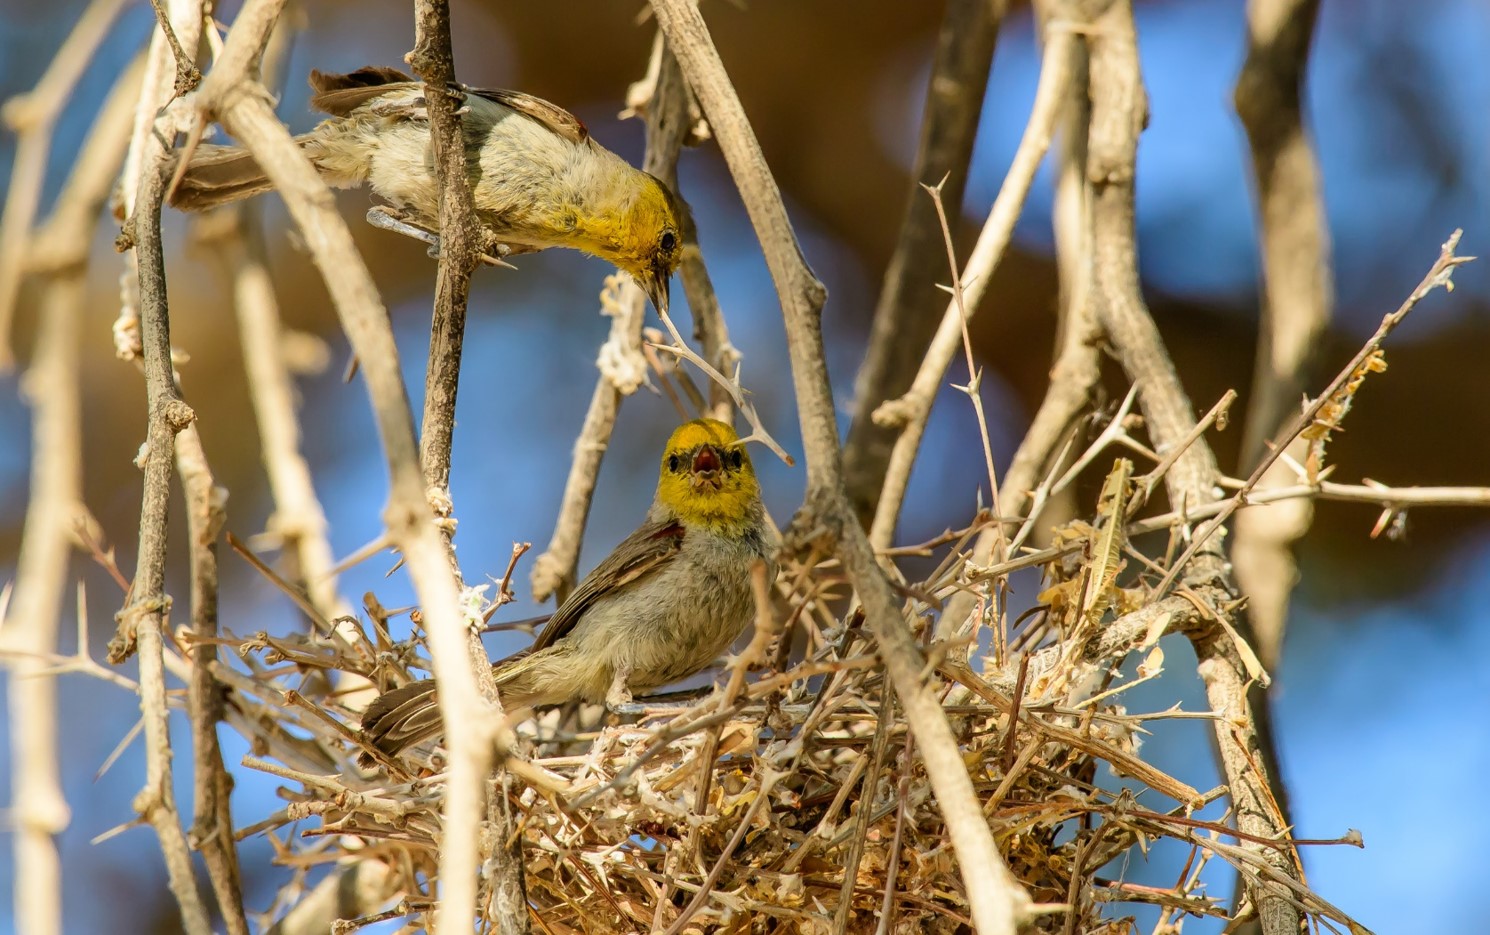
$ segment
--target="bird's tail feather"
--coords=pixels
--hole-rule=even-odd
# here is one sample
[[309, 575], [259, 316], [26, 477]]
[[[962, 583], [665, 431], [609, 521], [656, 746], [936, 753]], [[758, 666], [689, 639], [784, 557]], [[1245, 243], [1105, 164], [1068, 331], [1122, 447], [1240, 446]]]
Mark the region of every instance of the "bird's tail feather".
[[[243, 147], [201, 144], [193, 152], [190, 160], [170, 194], [169, 202], [173, 207], [190, 212], [203, 211], [269, 191], [273, 186], [251, 153]], [[304, 149], [314, 134], [303, 134], [295, 139]]]

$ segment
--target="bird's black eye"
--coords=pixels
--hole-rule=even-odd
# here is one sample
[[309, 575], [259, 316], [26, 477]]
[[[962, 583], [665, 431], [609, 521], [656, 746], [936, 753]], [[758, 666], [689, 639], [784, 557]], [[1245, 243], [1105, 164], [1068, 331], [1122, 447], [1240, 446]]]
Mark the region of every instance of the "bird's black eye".
[[729, 464], [732, 469], [739, 469], [743, 462], [743, 456], [740, 450], [737, 448], [731, 450], [727, 456]]
[[668, 458], [668, 467], [670, 471], [677, 472], [680, 468], [680, 459], [678, 455], [674, 454]]
[[660, 250], [665, 253], [670, 253], [676, 248], [677, 244], [676, 236], [672, 230], [667, 230], [663, 232], [660, 241]]

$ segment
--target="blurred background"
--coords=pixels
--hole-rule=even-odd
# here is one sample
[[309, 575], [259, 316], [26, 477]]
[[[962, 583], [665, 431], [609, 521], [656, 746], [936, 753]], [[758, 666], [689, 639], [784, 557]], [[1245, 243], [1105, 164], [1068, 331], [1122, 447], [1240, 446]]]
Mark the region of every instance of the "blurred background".
[[[1470, 837], [1438, 833], [1490, 765], [1490, 733], [1483, 729], [1490, 668], [1490, 545], [1484, 513], [1415, 511], [1401, 540], [1369, 539], [1374, 509], [1324, 503], [1299, 551], [1301, 576], [1272, 700], [1297, 835], [1322, 839], [1360, 828], [1367, 848], [1309, 848], [1305, 865], [1315, 890], [1378, 932], [1471, 930], [1472, 900], [1403, 900], [1403, 892], [1453, 892], [1479, 883]], [[1324, 2], [1310, 65], [1307, 114], [1318, 146], [1334, 250], [1335, 321], [1320, 353], [1321, 374], [1333, 374], [1418, 281], [1453, 228], [1466, 228], [1461, 254], [1490, 250], [1490, 7], [1478, 0]], [[705, 11], [816, 270], [830, 290], [824, 329], [845, 429], [874, 302], [906, 199], [940, 4], [874, 0], [849, 3], [707, 3]], [[1246, 396], [1256, 342], [1258, 261], [1245, 138], [1229, 103], [1247, 35], [1242, 2], [1138, 2], [1138, 31], [1152, 114], [1139, 151], [1140, 262], [1149, 299], [1191, 397], [1202, 410], [1232, 386]], [[470, 582], [502, 574], [514, 540], [547, 545], [571, 449], [595, 381], [594, 354], [609, 325], [597, 312], [604, 263], [557, 250], [477, 275], [467, 336], [453, 471], [460, 561]], [[1490, 484], [1490, 264], [1461, 269], [1454, 294], [1435, 293], [1388, 342], [1389, 372], [1370, 379], [1330, 454], [1342, 482]], [[94, 773], [138, 719], [134, 698], [100, 681], [72, 675], [62, 684], [63, 770], [73, 821], [61, 839], [68, 931], [174, 932], [178, 923], [153, 833], [141, 827], [92, 845], [92, 838], [130, 819], [144, 764], [136, 742], [100, 781]], [[642, 124], [618, 119], [628, 84], [643, 75], [654, 32], [639, 3], [530, 4], [454, 0], [458, 75], [470, 85], [521, 88], [575, 110], [604, 144], [639, 163]], [[326, 368], [300, 382], [305, 445], [339, 556], [377, 537], [387, 483], [363, 387], [341, 380], [349, 354], [326, 295], [276, 198], [259, 199], [286, 323], [326, 342]], [[168, 211], [166, 230], [174, 344], [190, 356], [180, 371], [218, 481], [230, 490], [228, 529], [245, 540], [263, 531], [270, 508], [225, 282], [180, 215]], [[1055, 322], [1049, 173], [1042, 171], [1008, 256], [973, 327], [997, 459], [1006, 464], [1045, 388]], [[743, 367], [768, 428], [799, 455], [780, 312], [759, 250], [716, 148], [685, 152], [680, 175]], [[143, 378], [113, 357], [110, 327], [119, 307], [113, 221], [98, 228], [85, 353], [87, 502], [131, 571], [141, 478], [131, 462], [144, 436]], [[311, 128], [306, 72], [398, 63], [412, 44], [411, 5], [391, 0], [323, 1], [305, 5], [279, 112], [296, 132]], [[964, 254], [994, 197], [1029, 113], [1039, 59], [1028, 7], [1015, 2], [1000, 35], [957, 237]], [[967, 521], [985, 476], [971, 406], [954, 391], [936, 404], [898, 539], [912, 543]], [[584, 572], [639, 521], [651, 494], [658, 450], [676, 416], [666, 399], [644, 390], [626, 401], [603, 471], [580, 565]], [[420, 245], [361, 224], [367, 196], [354, 191], [342, 201], [393, 316], [409, 385], [419, 406], [434, 266]], [[0, 0], [0, 99], [33, 87], [84, 3]], [[43, 216], [108, 86], [145, 39], [153, 16], [145, 3], [130, 7], [88, 72], [57, 133]], [[27, 495], [28, 419], [13, 372], [0, 379], [0, 580], [12, 577]], [[298, 628], [295, 611], [240, 560], [224, 553], [223, 627], [237, 634]], [[1155, 764], [1203, 790], [1218, 783], [1203, 721], [1174, 721], [1144, 748]], [[1130, 695], [1130, 711], [1206, 705], [1182, 641], [1170, 649], [1169, 676]], [[356, 566], [342, 581], [354, 604], [369, 589], [388, 607], [409, 603], [409, 589], [386, 556]], [[262, 911], [285, 878], [266, 839], [242, 844], [248, 908]], [[122, 595], [104, 574], [80, 557], [74, 567], [89, 589], [93, 654], [100, 657]], [[805, 474], [757, 453], [770, 511], [784, 523], [800, 502]], [[276, 809], [272, 781], [240, 769], [232, 807], [240, 824]], [[1172, 884], [1184, 854], [1161, 853], [1110, 871], [1139, 883]], [[0, 846], [0, 931], [10, 924], [11, 850]], [[23, 299], [15, 346], [25, 366], [34, 332], [34, 306]], [[1223, 468], [1235, 471], [1239, 429], [1216, 439]], [[503, 617], [529, 617], [526, 559], [515, 576], [521, 601]], [[186, 594], [184, 551], [173, 556], [171, 591]], [[490, 640], [493, 653], [511, 652], [527, 638], [508, 634]], [[0, 178], [9, 174], [14, 138], [0, 135]], [[235, 764], [245, 745], [224, 729], [225, 759]], [[190, 802], [190, 774], [178, 769], [179, 795]], [[9, 802], [9, 767], [0, 767], [0, 797]], [[1029, 585], [1015, 594], [1017, 612], [1034, 598]]]

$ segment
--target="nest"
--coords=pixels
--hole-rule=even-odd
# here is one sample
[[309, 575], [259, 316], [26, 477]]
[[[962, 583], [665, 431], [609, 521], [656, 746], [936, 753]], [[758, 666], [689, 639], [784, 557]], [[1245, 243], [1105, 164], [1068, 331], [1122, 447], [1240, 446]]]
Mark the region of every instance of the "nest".
[[[490, 824], [483, 838], [482, 915], [496, 931], [500, 866], [520, 854], [533, 930], [552, 933], [693, 932], [963, 932], [972, 930], [964, 880], [909, 726], [861, 619], [845, 595], [835, 563], [788, 562], [778, 580], [771, 622], [740, 655], [727, 660], [717, 685], [680, 704], [639, 703], [629, 715], [559, 709], [527, 723], [501, 777], [489, 783]], [[901, 583], [983, 810], [1010, 868], [1038, 906], [1033, 931], [1097, 933], [1132, 931], [1126, 904], [1158, 906], [1161, 931], [1177, 931], [1185, 916], [1238, 917], [1251, 907], [1227, 905], [1207, 893], [1203, 869], [1218, 857], [1326, 923], [1354, 924], [1312, 894], [1273, 879], [1257, 848], [1276, 848], [1295, 858], [1292, 842], [1243, 841], [1223, 816], [1204, 821], [1197, 814], [1226, 790], [1199, 791], [1143, 761], [1139, 741], [1149, 720], [1177, 715], [1126, 713], [1123, 691], [1163, 670], [1154, 617], [1165, 608], [1144, 602], [1142, 575], [1129, 575], [1096, 526], [1073, 523], [1042, 556], [1046, 584], [1036, 625], [1011, 647], [997, 611], [1008, 570], [969, 565], [967, 544], [988, 518], [914, 551], [943, 557], [926, 580]], [[269, 911], [282, 932], [349, 930], [404, 915], [416, 929], [436, 900], [444, 765], [440, 748], [430, 746], [361, 770], [355, 721], [373, 683], [385, 688], [421, 674], [422, 642], [390, 640], [387, 613], [369, 597], [366, 619], [330, 623], [315, 636], [285, 640], [262, 635], [236, 644], [253, 675], [226, 670], [232, 721], [256, 746], [246, 765], [286, 779], [284, 808], [238, 834], [270, 834], [295, 878]], [[1172, 887], [1138, 886], [1102, 870], [1119, 858], [1163, 846], [1184, 848], [1190, 859]], [[934, 609], [959, 592], [979, 599], [968, 632], [943, 633]], [[362, 897], [348, 905], [315, 898], [360, 871]], [[308, 872], [331, 862], [340, 870], [319, 887], [307, 887]], [[342, 689], [304, 674], [340, 670]], [[1140, 647], [1143, 661], [1125, 675], [1118, 665]]]

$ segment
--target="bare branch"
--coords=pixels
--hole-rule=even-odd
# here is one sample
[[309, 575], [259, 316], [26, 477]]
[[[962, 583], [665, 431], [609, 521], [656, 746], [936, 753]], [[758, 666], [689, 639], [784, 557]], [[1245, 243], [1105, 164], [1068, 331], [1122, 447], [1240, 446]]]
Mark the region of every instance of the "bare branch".
[[[416, 43], [407, 60], [425, 84], [425, 99], [430, 121], [430, 147], [440, 190], [439, 221], [441, 243], [426, 380], [421, 455], [427, 491], [439, 519], [456, 583], [462, 581], [453, 546], [454, 522], [442, 507], [450, 503], [449, 476], [460, 362], [471, 276], [490, 246], [491, 237], [478, 217], [469, 178], [460, 108], [463, 95], [456, 90], [448, 0], [415, 0]], [[439, 702], [454, 767], [447, 787], [440, 864], [441, 881], [440, 927], [468, 932], [475, 922], [482, 829], [471, 817], [484, 811], [493, 822], [492, 835], [504, 842], [514, 836], [508, 812], [486, 802], [486, 781], [492, 765], [491, 735], [470, 744], [457, 735], [468, 710], [446, 697], [442, 686]], [[498, 862], [493, 884], [505, 894], [502, 904], [519, 908], [499, 915], [498, 928], [505, 935], [528, 932], [528, 915], [523, 905], [523, 870], [519, 853]], [[498, 692], [477, 626], [469, 626], [466, 635], [466, 650], [478, 692], [488, 702], [492, 733], [502, 714]]]
[[965, 296], [950, 301], [910, 389], [900, 398], [884, 403], [873, 413], [877, 425], [899, 428], [871, 528], [871, 542], [878, 548], [889, 547], [932, 404], [953, 358], [961, 346], [966, 316], [975, 314], [1006, 250], [1036, 172], [1048, 148], [1059, 117], [1068, 99], [1078, 37], [1064, 25], [1048, 27], [1039, 81], [1031, 115], [1012, 164], [960, 278]]
[[453, 768], [447, 791], [445, 819], [447, 834], [440, 859], [450, 874], [443, 880], [448, 925], [473, 927], [477, 839], [483, 812], [482, 768], [499, 733], [499, 713], [478, 688], [469, 653], [469, 629], [458, 608], [457, 584], [451, 571], [444, 542], [431, 520], [410, 412], [386, 311], [325, 185], [270, 108], [266, 91], [252, 78], [254, 62], [283, 5], [283, 0], [249, 0], [238, 16], [216, 64], [198, 89], [198, 105], [248, 147], [286, 202], [328, 286], [368, 386], [391, 477], [390, 501], [384, 516], [390, 538], [402, 551], [421, 606], [440, 688], [441, 715], [451, 724], [460, 716], [460, 729], [449, 731]]
[[[1243, 470], [1261, 457], [1268, 438], [1280, 429], [1304, 390], [1319, 342], [1332, 315], [1330, 247], [1318, 166], [1303, 120], [1302, 88], [1318, 0], [1251, 0], [1248, 7], [1249, 48], [1234, 91], [1235, 106], [1248, 133], [1260, 224], [1263, 283], [1259, 342], [1241, 452]], [[1272, 668], [1278, 662], [1296, 570], [1291, 545], [1308, 531], [1314, 514], [1306, 500], [1270, 511], [1251, 511], [1238, 516], [1231, 554], [1237, 580], [1249, 600], [1247, 611], [1263, 663]], [[1288, 471], [1276, 467], [1259, 482], [1262, 488], [1289, 484]], [[1303, 457], [1303, 443], [1293, 443], [1295, 457]]]
[[[622, 399], [636, 391], [645, 379], [645, 362], [641, 349], [646, 297], [630, 276], [609, 276], [601, 294], [602, 312], [612, 318], [611, 332], [596, 361], [600, 372], [573, 454], [554, 532], [547, 549], [535, 559], [529, 579], [535, 601], [541, 602], [556, 594], [561, 602], [574, 583], [580, 549], [598, 475]], [[664, 38], [658, 33], [656, 51], [658, 73], [650, 100], [635, 104], [645, 111], [647, 126], [643, 169], [675, 189], [677, 159], [689, 130], [687, 88]], [[722, 320], [691, 225], [684, 233], [684, 277], [696, 325], [714, 346], [703, 345], [710, 360], [732, 359]], [[727, 401], [710, 407], [718, 414], [728, 416]]]
[[[125, 207], [128, 217], [120, 245], [134, 247], [132, 257], [138, 299], [140, 346], [145, 373], [148, 421], [137, 567], [127, 606], [119, 614], [119, 630], [110, 646], [110, 661], [117, 664], [138, 648], [141, 707], [146, 745], [146, 781], [134, 802], [135, 810], [154, 827], [164, 854], [170, 885], [189, 935], [206, 935], [211, 931], [207, 913], [196, 890], [188, 844], [180, 824], [174, 795], [164, 667], [163, 629], [170, 602], [164, 591], [168, 508], [175, 437], [196, 418], [177, 390], [171, 360], [169, 315], [160, 226], [168, 153], [162, 140], [175, 133], [170, 116], [157, 126], [155, 117], [169, 98], [170, 88], [150, 80], [151, 70], [163, 71], [168, 53], [162, 30], [173, 24], [162, 22], [153, 36], [147, 74], [141, 93], [126, 171], [132, 166], [139, 170], [133, 187], [126, 183]], [[194, 48], [203, 16], [199, 2], [174, 3], [171, 13], [176, 33]]]
[[893, 253], [884, 276], [864, 360], [855, 381], [855, 414], [844, 448], [845, 483], [850, 500], [866, 524], [874, 514], [897, 433], [873, 421], [872, 414], [885, 401], [907, 392], [932, 338], [938, 299], [934, 286], [940, 281], [942, 237], [937, 219], [919, 186], [942, 183], [944, 200], [956, 209], [961, 206], [1005, 0], [954, 0], [946, 5], [933, 57], [912, 180]]
[[653, 0], [652, 7], [710, 121], [762, 246], [783, 309], [807, 464], [807, 498], [794, 530], [796, 542], [825, 531], [835, 540], [851, 581], [863, 603], [867, 623], [878, 640], [888, 671], [922, 749], [923, 760], [965, 878], [977, 928], [986, 935], [1013, 934], [1026, 914], [1028, 899], [1003, 862], [975, 797], [969, 776], [941, 706], [924, 679], [925, 662], [868, 542], [845, 497], [833, 401], [823, 353], [820, 313], [826, 292], [805, 263], [777, 187], [699, 11], [690, 0]]
[[8, 100], [0, 110], [0, 118], [17, 136], [8, 192], [0, 219], [0, 370], [8, 370], [15, 364], [11, 335], [17, 299], [31, 250], [28, 242], [42, 195], [54, 128], [77, 83], [123, 7], [125, 0], [91, 0], [33, 90]]
[[[1130, 0], [1117, 0], [1100, 16], [1090, 41], [1092, 118], [1090, 179], [1093, 185], [1094, 274], [1099, 316], [1125, 370], [1135, 383], [1155, 448], [1162, 454], [1193, 438], [1194, 412], [1140, 294], [1134, 228], [1134, 180], [1138, 137], [1147, 115]], [[1265, 700], [1253, 687], [1245, 652], [1224, 621], [1230, 588], [1218, 542], [1199, 551], [1199, 560], [1185, 567], [1185, 581], [1193, 592], [1207, 592], [1211, 610], [1190, 635], [1211, 707], [1229, 714], [1228, 723], [1216, 725], [1220, 756], [1240, 830], [1259, 838], [1280, 839], [1289, 824], [1281, 809], [1281, 778], [1260, 723], [1266, 717]], [[1204, 506], [1217, 498], [1218, 469], [1208, 443], [1199, 437], [1176, 458], [1165, 479], [1170, 501], [1181, 510]], [[1296, 934], [1301, 920], [1296, 905], [1261, 886], [1250, 892], [1261, 913], [1264, 935]], [[1266, 847], [1261, 856], [1280, 873], [1296, 879], [1298, 866], [1289, 854]], [[1204, 545], [1197, 539], [1192, 553]]]

